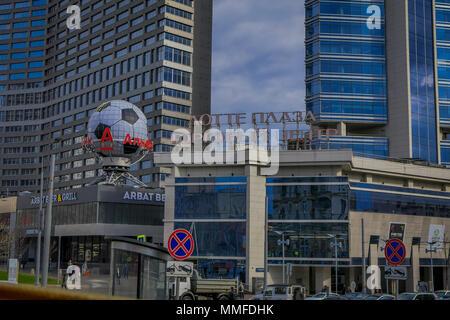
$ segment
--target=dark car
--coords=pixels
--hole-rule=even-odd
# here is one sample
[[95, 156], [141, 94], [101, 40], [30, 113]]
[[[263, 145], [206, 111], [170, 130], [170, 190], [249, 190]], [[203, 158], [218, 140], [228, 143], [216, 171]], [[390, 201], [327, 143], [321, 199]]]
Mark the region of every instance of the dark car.
[[395, 300], [395, 296], [390, 295], [386, 294], [377, 294], [373, 295], [370, 295], [364, 298], [364, 300]]
[[450, 291], [448, 290], [438, 290], [440, 291], [436, 291], [435, 294], [436, 295], [438, 300], [450, 300]]
[[363, 300], [368, 296], [371, 294], [359, 292], [353, 292], [345, 295], [345, 296], [347, 299], [348, 300]]
[[403, 293], [399, 295], [397, 300], [420, 300], [424, 301], [431, 300], [437, 300], [437, 296], [433, 293]]
[[340, 295], [329, 295], [327, 296], [323, 299], [321, 300], [350, 300], [344, 296]]

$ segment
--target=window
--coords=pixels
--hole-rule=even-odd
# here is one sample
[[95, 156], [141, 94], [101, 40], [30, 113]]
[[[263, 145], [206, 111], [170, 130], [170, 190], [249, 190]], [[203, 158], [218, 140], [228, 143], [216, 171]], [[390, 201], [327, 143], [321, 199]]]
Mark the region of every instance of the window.
[[111, 30], [103, 34], [103, 39], [106, 39], [114, 35], [114, 30]]
[[121, 13], [117, 16], [117, 21], [118, 21], [128, 16], [129, 14], [129, 12], [127, 11], [125, 11]]
[[43, 62], [41, 61], [37, 61], [35, 62], [30, 62], [29, 64], [29, 68], [34, 68], [41, 67], [43, 66]]
[[31, 20], [31, 25], [32, 27], [39, 26], [44, 26], [46, 22], [44, 21], [46, 20], [33, 20], [32, 22]]
[[20, 80], [25, 79], [25, 75], [24, 73], [20, 73], [18, 74], [10, 74], [10, 80]]
[[131, 21], [131, 27], [133, 27], [143, 22], [143, 16], [141, 16], [132, 20]]
[[125, 43], [128, 39], [128, 35], [126, 35], [116, 40], [116, 45], [119, 45]]
[[29, 53], [29, 57], [42, 57], [43, 55], [43, 51], [30, 51]]
[[116, 32], [118, 33], [123, 31], [127, 29], [128, 28], [128, 24], [126, 23], [124, 24], [123, 24], [118, 27], [117, 26]]
[[14, 18], [24, 18], [29, 17], [29, 12], [27, 11], [23, 12], [19, 12], [14, 14]]
[[32, 11], [32, 16], [42, 16], [46, 15], [46, 10], [36, 10]]
[[27, 47], [27, 43], [25, 42], [20, 42], [18, 43], [13, 43], [12, 46], [13, 49], [24, 48], [25, 48]]
[[159, 21], [159, 27], [166, 26], [180, 30], [186, 32], [191, 33], [192, 29], [192, 27], [188, 25], [181, 23], [175, 21], [170, 19], [164, 19]]
[[138, 37], [143, 35], [143, 29], [138, 29], [140, 30], [135, 31], [130, 35], [131, 39], [134, 39]]
[[109, 19], [104, 22], [104, 27], [106, 27], [110, 25], [114, 24], [115, 21], [115, 17], [113, 17]]
[[[29, 24], [29, 22], [17, 22], [19, 23], [14, 23], [13, 26], [14, 29], [19, 28], [27, 28]], [[9, 30], [9, 25], [7, 25], [8, 27]]]
[[119, 57], [123, 56], [127, 54], [127, 48], [125, 48], [117, 52], [116, 53], [116, 58]]
[[141, 95], [136, 95], [131, 97], [127, 100], [131, 103], [136, 103], [140, 101], [141, 101]]
[[80, 51], [88, 47], [88, 42], [85, 42], [81, 44], [78, 46], [78, 48]]
[[160, 14], [165, 12], [187, 19], [192, 20], [192, 14], [186, 11], [170, 6], [166, 5], [159, 8], [159, 12]]
[[30, 47], [33, 47], [44, 46], [44, 41], [42, 40], [40, 41], [31, 41], [30, 43]]
[[191, 40], [187, 38], [176, 35], [169, 33], [165, 32], [167, 33], [162, 33], [158, 35], [158, 40], [160, 41], [164, 39], [182, 44], [189, 46], [191, 46]]
[[97, 25], [91, 28], [91, 34], [92, 34], [100, 30], [101, 30], [102, 26], [101, 24], [97, 24]]
[[156, 29], [156, 24], [154, 23], [151, 24], [146, 26], [146, 32], [150, 32]]
[[43, 30], [38, 30], [34, 31], [31, 31], [31, 37], [45, 36], [43, 35], [45, 35], [45, 31]]
[[142, 4], [136, 6], [131, 9], [131, 13], [134, 14], [144, 9], [144, 3], [140, 3]]
[[115, 6], [112, 6], [104, 10], [104, 14], [107, 15], [115, 11]]
[[130, 47], [130, 52], [138, 50], [142, 48], [142, 42], [137, 42], [139, 43], [134, 44], [131, 46]]
[[90, 40], [91, 45], [95, 44], [101, 41], [101, 36], [98, 36]]

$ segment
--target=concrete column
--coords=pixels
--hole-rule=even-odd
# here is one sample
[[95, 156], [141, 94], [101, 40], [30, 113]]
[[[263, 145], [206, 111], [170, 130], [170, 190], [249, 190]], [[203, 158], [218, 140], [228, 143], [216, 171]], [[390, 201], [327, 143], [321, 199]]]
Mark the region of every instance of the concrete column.
[[282, 266], [281, 264], [279, 265], [273, 265], [269, 267], [268, 272], [267, 284], [269, 285], [276, 284], [281, 284], [282, 282]]
[[[173, 223], [174, 218], [175, 196], [175, 187], [173, 186], [175, 183], [175, 179], [179, 174], [178, 168], [174, 167], [171, 169], [171, 173], [166, 179], [165, 193], [166, 197], [164, 205], [164, 218], [167, 222], [164, 222], [164, 237], [163, 244], [166, 248], [168, 240], [170, 235], [174, 230], [174, 221]], [[193, 254], [195, 256], [195, 250]], [[196, 239], [193, 240], [196, 241]]]
[[296, 284], [304, 286], [308, 291], [309, 283], [309, 268], [307, 267], [299, 267], [295, 265], [293, 265], [293, 270], [292, 274], [290, 278], [290, 281], [292, 284]]
[[408, 181], [407, 187], [409, 188], [413, 188], [414, 186], [414, 180], [412, 179], [408, 179], [407, 183]]
[[325, 285], [329, 287], [329, 291], [331, 292], [331, 267], [315, 267], [313, 272], [315, 272], [315, 288], [316, 293], [321, 291], [322, 287]]
[[420, 274], [419, 253], [419, 246], [414, 244], [411, 248], [411, 257], [410, 255], [411, 262], [411, 266], [408, 271], [409, 272], [408, 276], [408, 280], [406, 282], [406, 287], [408, 292], [417, 292], [417, 287], [418, 283], [420, 280]]
[[[349, 278], [348, 283], [349, 281], [349, 285], [350, 287], [353, 280], [357, 285], [356, 272], [355, 267], [350, 267], [349, 270]], [[354, 291], [353, 288], [352, 291]]]
[[342, 122], [339, 122], [337, 125], [338, 135], [342, 136], [346, 136], [346, 123]]
[[378, 245], [376, 244], [370, 244], [369, 247], [369, 265], [378, 265]]
[[[264, 260], [265, 250], [264, 246], [265, 200], [266, 193], [265, 182], [265, 177], [258, 176], [258, 169], [256, 166], [248, 165], [246, 167], [247, 185], [247, 197], [246, 201], [247, 215], [247, 233], [246, 254], [247, 258], [246, 263], [246, 284], [249, 285], [249, 289], [252, 290], [253, 278], [264, 278], [264, 272], [256, 272], [256, 268], [264, 268]], [[272, 270], [278, 268], [270, 268], [270, 274]], [[268, 273], [268, 284], [270, 277]]]

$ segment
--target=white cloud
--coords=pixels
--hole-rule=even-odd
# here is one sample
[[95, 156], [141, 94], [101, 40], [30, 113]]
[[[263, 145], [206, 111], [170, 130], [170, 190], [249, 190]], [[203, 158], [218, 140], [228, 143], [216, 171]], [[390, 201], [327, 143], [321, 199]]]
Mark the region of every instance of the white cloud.
[[275, 110], [283, 111], [304, 110], [304, 10], [302, 1], [290, 0], [279, 0], [275, 1], [263, 0], [215, 0], [214, 5], [213, 53], [212, 112], [251, 112]]

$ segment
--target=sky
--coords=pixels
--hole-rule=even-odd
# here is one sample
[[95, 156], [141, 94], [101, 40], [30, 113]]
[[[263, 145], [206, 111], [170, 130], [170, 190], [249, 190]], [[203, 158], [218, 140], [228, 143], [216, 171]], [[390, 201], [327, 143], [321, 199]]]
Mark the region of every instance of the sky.
[[304, 77], [304, 0], [214, 0], [213, 25], [212, 84], [211, 108], [213, 113], [288, 111], [304, 110], [304, 98], [305, 94]]

